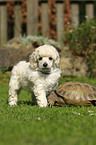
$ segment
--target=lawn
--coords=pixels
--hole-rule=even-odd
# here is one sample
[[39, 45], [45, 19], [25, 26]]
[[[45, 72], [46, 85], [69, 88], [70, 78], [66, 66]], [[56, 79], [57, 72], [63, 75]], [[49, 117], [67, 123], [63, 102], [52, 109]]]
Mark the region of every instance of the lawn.
[[[15, 107], [11, 107], [7, 104], [8, 94], [8, 85], [10, 76], [9, 72], [5, 74], [0, 74], [0, 145], [53, 145], [95, 145], [96, 143], [96, 107], [65, 107], [57, 107], [55, 106], [51, 108], [50, 107], [46, 108], [40, 108], [37, 106], [32, 106], [31, 102], [31, 98], [30, 94], [24, 91], [22, 91], [19, 97], [19, 105]], [[59, 83], [61, 83], [67, 81], [81, 81], [89, 83], [93, 85], [94, 86], [96, 86], [96, 79], [88, 78], [66, 77], [61, 77]]]

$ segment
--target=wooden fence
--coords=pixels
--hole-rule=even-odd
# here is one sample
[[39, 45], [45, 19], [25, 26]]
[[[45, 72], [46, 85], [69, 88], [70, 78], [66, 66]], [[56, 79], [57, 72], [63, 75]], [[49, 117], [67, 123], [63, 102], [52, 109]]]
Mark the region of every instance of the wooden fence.
[[[89, 18], [94, 18], [96, 15], [96, 1], [94, 0], [80, 0], [70, 0], [71, 9], [72, 21], [72, 26], [73, 26], [77, 27], [80, 22], [82, 22], [82, 20], [86, 18], [88, 22]], [[27, 0], [27, 35], [37, 35], [38, 25], [38, 0]], [[8, 27], [7, 14], [7, 10], [6, 3], [11, 0], [0, 0], [0, 46], [1, 46], [7, 42], [8, 38]], [[57, 22], [56, 23], [57, 35], [57, 39], [60, 43], [61, 41], [61, 36], [64, 31], [64, 18], [63, 20], [64, 14], [64, 6], [63, 4], [64, 0], [56, 0], [56, 18]], [[50, 36], [49, 35], [49, 27], [48, 10], [48, 4], [47, 0], [42, 0], [41, 7], [41, 13], [42, 31], [42, 35], [46, 37]], [[16, 37], [20, 36], [21, 32], [21, 18], [22, 20], [21, 11], [22, 11], [21, 6], [21, 2], [24, 0], [12, 0], [15, 1], [15, 6], [14, 13], [15, 17], [14, 22], [14, 37]], [[82, 15], [79, 14], [82, 13]]]

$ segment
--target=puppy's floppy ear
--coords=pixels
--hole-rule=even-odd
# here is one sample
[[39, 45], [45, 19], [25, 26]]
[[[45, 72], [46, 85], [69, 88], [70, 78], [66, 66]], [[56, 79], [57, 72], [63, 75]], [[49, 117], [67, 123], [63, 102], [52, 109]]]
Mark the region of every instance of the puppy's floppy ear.
[[36, 52], [34, 52], [29, 56], [29, 60], [31, 67], [31, 68], [36, 69], [37, 67], [37, 61]]
[[55, 65], [58, 69], [60, 65], [60, 59], [58, 51], [56, 54], [56, 55]]

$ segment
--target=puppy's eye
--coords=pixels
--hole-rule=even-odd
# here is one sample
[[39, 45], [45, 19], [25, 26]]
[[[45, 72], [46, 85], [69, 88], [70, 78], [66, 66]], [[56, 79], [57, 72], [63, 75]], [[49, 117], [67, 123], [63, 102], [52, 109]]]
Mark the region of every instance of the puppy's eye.
[[42, 57], [39, 57], [39, 60], [42, 60]]
[[49, 57], [49, 60], [52, 60], [52, 57]]

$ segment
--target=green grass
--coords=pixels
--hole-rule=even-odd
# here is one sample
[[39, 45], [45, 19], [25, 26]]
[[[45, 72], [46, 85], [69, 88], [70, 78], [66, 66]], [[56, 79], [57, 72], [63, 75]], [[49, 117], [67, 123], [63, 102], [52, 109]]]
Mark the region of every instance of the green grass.
[[[30, 94], [24, 91], [22, 91], [19, 97], [19, 105], [15, 107], [11, 107], [7, 104], [8, 94], [8, 85], [10, 74], [3, 74], [1, 75], [0, 76], [0, 145], [53, 145], [95, 145], [96, 143], [96, 114], [95, 116], [96, 111], [96, 107], [65, 107], [40, 108], [37, 106], [32, 106], [31, 103], [31, 98]], [[66, 77], [61, 77], [59, 83], [61, 83], [67, 81], [81, 81], [89, 83], [93, 85], [94, 86], [96, 86], [96, 79], [88, 78]], [[89, 110], [95, 112], [88, 112]]]

